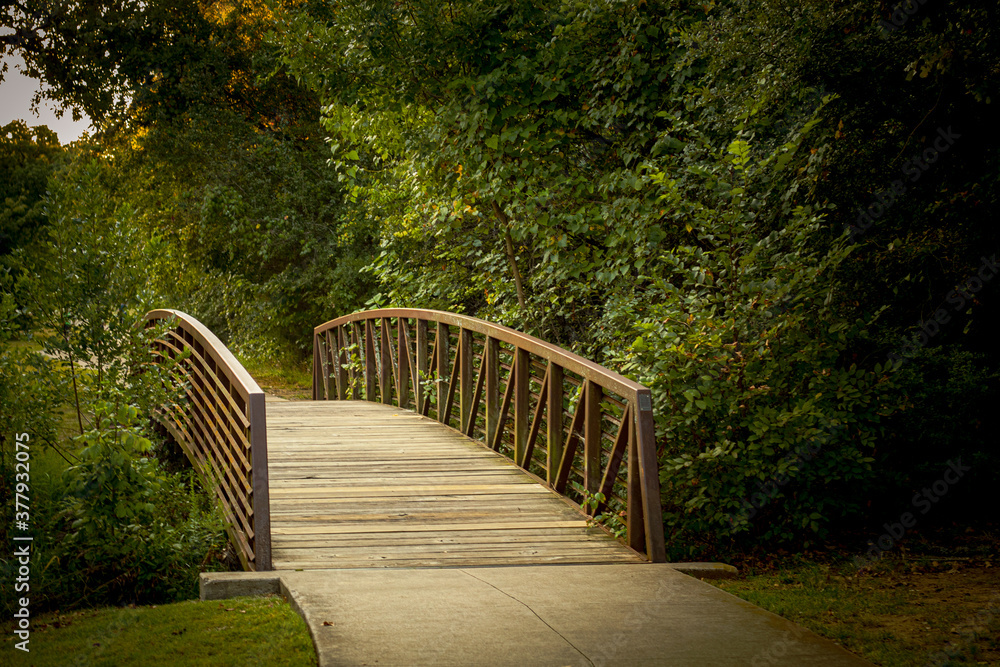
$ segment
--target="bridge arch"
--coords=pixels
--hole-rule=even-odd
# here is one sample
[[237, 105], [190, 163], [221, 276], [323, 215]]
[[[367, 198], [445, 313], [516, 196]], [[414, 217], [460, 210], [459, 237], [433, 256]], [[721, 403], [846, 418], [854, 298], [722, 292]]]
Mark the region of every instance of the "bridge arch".
[[145, 314], [146, 327], [164, 327], [152, 345], [154, 361], [168, 365], [173, 385], [182, 391], [184, 402], [165, 405], [154, 415], [181, 447], [196, 470], [216, 495], [225, 519], [230, 540], [245, 570], [271, 570], [271, 543], [265, 403], [264, 392], [223, 343], [203, 324], [188, 314], [175, 310], [160, 309]]
[[368, 400], [411, 410], [434, 419], [486, 444], [561, 494], [581, 504], [591, 516], [608, 511], [622, 522], [628, 544], [654, 562], [666, 561], [659, 491], [658, 469], [649, 389], [585, 358], [524, 333], [479, 319], [436, 310], [393, 308], [361, 312], [331, 320], [313, 329], [313, 400]]

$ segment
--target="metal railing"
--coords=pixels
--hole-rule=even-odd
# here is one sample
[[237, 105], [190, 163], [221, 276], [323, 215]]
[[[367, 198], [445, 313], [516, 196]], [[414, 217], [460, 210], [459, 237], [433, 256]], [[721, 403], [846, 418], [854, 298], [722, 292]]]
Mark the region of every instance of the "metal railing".
[[313, 399], [369, 400], [411, 409], [484, 442], [560, 493], [581, 504], [591, 516], [602, 513], [623, 525], [628, 544], [654, 562], [666, 561], [650, 390], [589, 360], [521, 332], [485, 321], [441, 311], [410, 309], [383, 309], [351, 314], [314, 328]]
[[152, 343], [153, 356], [160, 360], [181, 359], [173, 368], [171, 376], [174, 385], [184, 388], [185, 403], [164, 405], [156, 417], [180, 445], [197, 471], [212, 488], [220, 503], [230, 537], [245, 570], [271, 570], [271, 557], [265, 402], [263, 391], [232, 354], [211, 331], [191, 316], [176, 310], [152, 310], [144, 316], [149, 327], [166, 321], [170, 328]]

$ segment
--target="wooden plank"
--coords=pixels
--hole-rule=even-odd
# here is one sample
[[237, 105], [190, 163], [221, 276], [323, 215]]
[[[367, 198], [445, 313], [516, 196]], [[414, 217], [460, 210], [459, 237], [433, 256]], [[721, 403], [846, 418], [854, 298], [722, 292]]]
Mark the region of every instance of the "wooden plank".
[[[471, 508], [463, 506], [457, 506], [450, 508], [440, 508], [436, 504], [429, 507], [422, 507], [394, 508], [376, 506], [367, 512], [359, 512], [360, 508], [344, 507], [342, 512], [318, 514], [311, 508], [300, 508], [296, 511], [275, 513], [273, 520], [274, 524], [290, 525], [295, 524], [320, 524], [334, 522], [348, 523], [355, 522], [376, 522], [389, 524], [414, 521], [452, 523], [458, 520], [471, 523], [484, 521], [495, 522], [509, 516], [492, 508]], [[530, 510], [523, 510], [517, 514], [519, 519], [541, 520], [555, 516], [551, 508], [539, 505]], [[562, 515], [562, 519], [571, 520], [578, 519], [568, 507]]]
[[607, 536], [587, 535], [580, 535], [578, 531], [564, 535], [524, 535], [503, 531], [501, 535], [483, 534], [479, 532], [457, 533], [384, 534], [379, 536], [365, 535], [291, 535], [283, 537], [283, 550], [302, 548], [362, 548], [371, 550], [373, 546], [394, 548], [400, 546], [456, 545], [473, 547], [493, 545], [545, 543], [555, 545], [600, 543], [605, 544], [615, 544]]
[[356, 487], [330, 487], [324, 486], [295, 488], [277, 487], [271, 490], [271, 498], [278, 499], [289, 497], [303, 498], [346, 497], [354, 497], [372, 495], [383, 497], [391, 497], [417, 495], [444, 495], [478, 493], [480, 492], [497, 494], [516, 493], [533, 493], [545, 494], [550, 493], [546, 488], [529, 484], [518, 485], [500, 484], [468, 484], [464, 485], [431, 485], [390, 487], [380, 486]]
[[637, 562], [633, 559], [571, 554], [559, 556], [507, 556], [490, 558], [480, 555], [450, 559], [427, 557], [403, 560], [399, 559], [390, 560], [386, 556], [382, 562], [345, 558], [334, 561], [312, 560], [277, 560], [274, 569], [328, 569], [335, 568], [352, 569], [370, 567], [460, 567], [516, 565], [565, 564], [585, 564], [623, 562]]
[[[272, 526], [272, 535], [307, 534], [380, 533], [404, 533], [438, 531], [443, 527], [439, 524], [414, 524], [404, 526], [373, 524], [369, 525], [339, 524], [307, 527], [286, 525], [280, 527]], [[516, 529], [521, 528], [543, 528], [586, 527], [587, 523], [583, 518], [578, 520], [480, 523], [454, 523], [447, 526], [450, 532], [466, 531]]]
[[[380, 497], [358, 497], [298, 498], [275, 499], [272, 494], [271, 504], [272, 508], [284, 508], [296, 506], [300, 506], [320, 508], [330, 506], [371, 504], [384, 503], [387, 499]], [[473, 503], [485, 497], [474, 493], [473, 495], [451, 495], [415, 496], [405, 497], [409, 503], [436, 503], [445, 500], [465, 500]], [[512, 500], [533, 497], [545, 497], [539, 494], [525, 494], [518, 496], [514, 494], [508, 494], [504, 496], [499, 495], [494, 497], [501, 499], [506, 498]]]
[[[445, 482], [449, 484], [477, 484], [485, 482], [492, 484], [534, 484], [533, 480], [518, 474], [516, 470], [511, 470], [504, 468], [497, 468], [490, 471], [467, 472], [459, 471], [446, 474], [425, 473], [417, 474], [400, 473], [376, 475], [372, 474], [337, 479], [335, 483], [337, 487], [359, 485], [363, 484], [385, 486], [413, 485], [430, 481]], [[319, 482], [324, 481], [324, 477], [317, 473], [311, 474], [302, 474], [297, 477], [281, 476], [271, 476], [276, 480], [281, 481], [282, 486], [292, 488], [297, 487], [314, 486]]]
[[445, 543], [472, 541], [491, 541], [514, 540], [523, 542], [533, 540], [542, 540], [569, 541], [577, 539], [598, 539], [613, 543], [617, 542], [608, 533], [597, 527], [592, 527], [582, 531], [577, 527], [563, 528], [523, 528], [504, 530], [488, 530], [456, 532], [444, 530], [413, 533], [395, 533], [389, 532], [377, 535], [353, 534], [344, 534], [332, 536], [302, 534], [285, 536], [283, 539], [290, 544], [317, 540], [330, 541], [346, 544], [369, 544], [390, 545], [397, 541], [408, 544], [440, 542]]

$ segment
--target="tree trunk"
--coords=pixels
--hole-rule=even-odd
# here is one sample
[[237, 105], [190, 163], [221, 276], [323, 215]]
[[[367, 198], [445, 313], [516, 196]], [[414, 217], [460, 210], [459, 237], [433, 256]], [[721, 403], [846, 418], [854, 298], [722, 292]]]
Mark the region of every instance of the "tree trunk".
[[516, 256], [514, 250], [513, 242], [509, 231], [510, 225], [510, 221], [508, 217], [502, 210], [498, 203], [494, 200], [492, 204], [493, 211], [503, 226], [503, 232], [506, 252], [516, 288], [517, 296], [520, 309], [524, 312], [526, 309], [525, 297], [521, 275], [516, 262]]

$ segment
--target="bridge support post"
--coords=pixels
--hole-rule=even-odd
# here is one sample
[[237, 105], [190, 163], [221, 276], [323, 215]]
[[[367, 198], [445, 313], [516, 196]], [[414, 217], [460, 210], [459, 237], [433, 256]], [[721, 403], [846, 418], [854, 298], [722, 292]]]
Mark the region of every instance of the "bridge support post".
[[259, 571], [272, 570], [269, 500], [269, 485], [266, 428], [265, 398], [263, 393], [250, 395], [248, 409], [252, 457], [252, 477], [254, 524], [254, 570]]
[[[638, 550], [645, 552], [652, 562], [666, 562], [665, 543], [660, 496], [658, 464], [656, 453], [655, 431], [649, 390], [645, 389], [638, 394], [635, 422], [637, 450], [635, 459], [641, 492], [638, 499], [641, 504], [641, 515], [643, 519], [643, 543]], [[632, 472], [633, 458], [630, 453], [629, 461], [630, 477]], [[628, 504], [632, 504], [631, 491]]]

